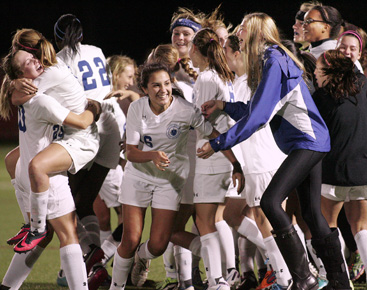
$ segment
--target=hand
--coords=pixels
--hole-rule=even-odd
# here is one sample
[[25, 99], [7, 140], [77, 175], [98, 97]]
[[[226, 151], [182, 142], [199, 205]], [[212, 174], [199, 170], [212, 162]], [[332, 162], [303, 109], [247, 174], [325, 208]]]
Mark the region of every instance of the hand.
[[206, 142], [202, 147], [197, 149], [197, 155], [199, 158], [206, 159], [210, 157], [210, 156], [214, 154], [214, 151], [211, 146], [209, 142]]
[[31, 79], [23, 78], [19, 79], [17, 79], [13, 81], [14, 86], [17, 91], [23, 94], [30, 95], [37, 93], [38, 89], [34, 84], [33, 84]]
[[202, 113], [205, 118], [209, 118], [211, 114], [212, 114], [217, 110], [223, 110], [223, 101], [219, 101], [212, 100], [208, 101], [203, 104], [202, 103], [201, 109]]
[[169, 166], [170, 162], [170, 161], [165, 153], [161, 151], [153, 151], [153, 156], [152, 160], [155, 165], [159, 170], [164, 171], [165, 171], [165, 168]]
[[96, 123], [99, 119], [101, 112], [102, 112], [101, 105], [99, 102], [91, 99], [88, 99], [88, 103], [86, 109], [91, 111], [94, 115], [94, 119]]
[[232, 177], [233, 185], [236, 186], [237, 184], [237, 192], [239, 195], [243, 191], [245, 184], [245, 180], [241, 166], [239, 162], [236, 162], [232, 164], [233, 166]]
[[111, 99], [109, 98], [114, 97], [118, 98], [124, 94], [124, 91], [122, 90], [113, 90], [105, 96], [104, 100]]

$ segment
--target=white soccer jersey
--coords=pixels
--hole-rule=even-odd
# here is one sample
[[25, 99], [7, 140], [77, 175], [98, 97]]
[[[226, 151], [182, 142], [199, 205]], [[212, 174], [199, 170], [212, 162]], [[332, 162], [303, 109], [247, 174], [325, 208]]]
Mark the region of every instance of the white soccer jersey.
[[62, 139], [63, 135], [62, 124], [70, 111], [62, 106], [52, 97], [42, 94], [37, 94], [37, 95], [24, 104], [18, 107], [19, 142], [20, 154], [20, 158], [16, 167], [16, 175], [17, 183], [21, 184], [22, 188], [26, 190], [30, 193], [30, 185], [28, 171], [28, 167], [29, 163], [38, 153], [51, 144], [51, 142], [58, 139]]
[[[268, 125], [256, 132], [246, 140], [238, 144], [242, 151], [243, 160], [245, 165], [243, 169], [245, 174], [262, 173], [277, 170], [282, 162], [286, 158], [285, 154], [281, 152], [275, 142], [270, 126]], [[233, 85], [234, 87], [236, 97], [236, 101], [240, 101], [247, 103], [251, 98], [251, 91], [248, 86], [247, 81], [247, 75], [245, 74], [236, 78]]]
[[77, 45], [78, 53], [74, 55], [69, 47], [65, 47], [57, 53], [57, 56], [63, 60], [70, 68], [72, 72], [77, 78], [83, 87], [88, 98], [101, 102], [106, 95], [110, 92], [111, 86], [106, 71], [106, 59], [101, 49], [91, 45], [79, 44]]
[[[193, 91], [193, 105], [200, 110], [203, 103], [210, 100], [220, 100], [228, 102], [234, 102], [235, 100], [232, 83], [225, 83], [214, 70], [208, 69], [200, 73], [195, 83]], [[196, 158], [196, 166], [195, 173], [209, 174], [224, 173], [232, 170], [232, 166], [228, 159], [220, 152], [216, 152], [209, 159], [204, 159]], [[221, 133], [226, 132], [234, 123], [232, 119], [224, 112], [216, 112], [208, 119], [214, 128]], [[209, 140], [198, 132], [197, 135], [197, 142], [196, 147], [201, 148], [203, 144]]]
[[173, 100], [168, 109], [159, 115], [155, 115], [150, 108], [148, 97], [144, 97], [132, 103], [129, 108], [127, 118], [126, 136], [128, 145], [140, 145], [141, 151], [150, 151], [159, 150], [164, 152], [170, 160], [170, 165], [164, 172], [157, 169], [153, 162], [141, 163], [134, 163], [128, 162], [125, 171], [126, 176], [129, 174], [153, 184], [169, 182], [177, 188], [181, 188], [187, 178], [189, 170], [189, 162], [187, 152], [187, 139], [190, 128], [195, 128], [204, 136], [210, 135], [213, 129], [209, 122], [206, 122], [201, 114], [200, 110], [195, 109], [189, 102], [180, 97], [173, 96]]

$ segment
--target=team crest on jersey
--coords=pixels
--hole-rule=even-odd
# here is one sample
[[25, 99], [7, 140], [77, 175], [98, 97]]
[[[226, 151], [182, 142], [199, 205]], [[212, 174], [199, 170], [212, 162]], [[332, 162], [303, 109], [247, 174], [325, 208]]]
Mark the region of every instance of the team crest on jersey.
[[174, 139], [178, 138], [181, 133], [181, 130], [179, 125], [175, 124], [170, 124], [167, 128], [166, 134], [169, 139]]

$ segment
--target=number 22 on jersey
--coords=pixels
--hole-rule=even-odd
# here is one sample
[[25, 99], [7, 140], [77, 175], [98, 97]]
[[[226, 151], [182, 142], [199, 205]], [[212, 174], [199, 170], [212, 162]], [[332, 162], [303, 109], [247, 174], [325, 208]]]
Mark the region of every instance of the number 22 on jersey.
[[97, 78], [101, 79], [102, 86], [109, 86], [110, 82], [107, 76], [105, 66], [101, 58], [97, 57], [96, 56], [93, 60], [92, 67], [90, 63], [85, 60], [82, 60], [78, 62], [78, 67], [82, 75], [83, 86], [85, 91], [90, 90], [97, 88]]

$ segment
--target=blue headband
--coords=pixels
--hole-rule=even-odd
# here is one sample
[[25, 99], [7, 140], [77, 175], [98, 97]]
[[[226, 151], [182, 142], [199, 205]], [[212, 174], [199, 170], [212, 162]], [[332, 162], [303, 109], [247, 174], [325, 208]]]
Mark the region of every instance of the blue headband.
[[199, 24], [191, 20], [183, 18], [180, 18], [172, 25], [171, 30], [179, 26], [183, 26], [191, 28], [195, 33], [203, 27]]
[[[59, 24], [60, 18], [55, 24], [54, 28], [54, 32], [57, 37], [62, 40], [64, 39], [65, 32], [63, 32], [58, 26], [58, 22]], [[81, 23], [79, 19], [78, 18], [74, 18], [77, 22]], [[82, 32], [78, 38], [79, 40], [83, 35], [83, 34]]]

